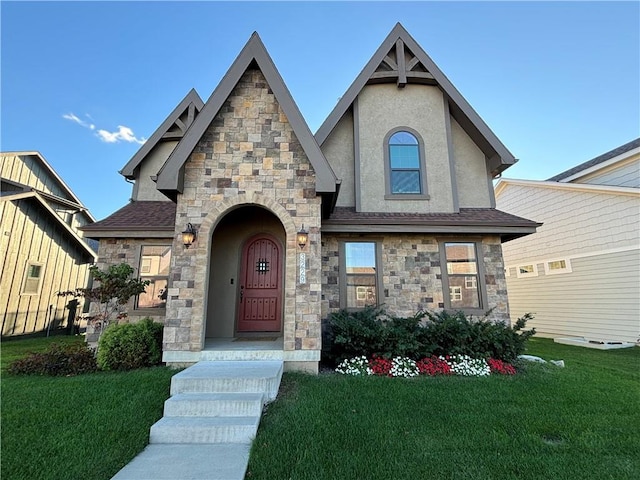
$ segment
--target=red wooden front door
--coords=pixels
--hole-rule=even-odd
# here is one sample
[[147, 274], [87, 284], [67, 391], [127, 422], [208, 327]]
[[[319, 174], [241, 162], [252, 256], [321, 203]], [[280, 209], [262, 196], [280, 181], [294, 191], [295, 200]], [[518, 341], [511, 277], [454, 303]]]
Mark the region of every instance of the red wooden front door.
[[239, 302], [239, 310], [237, 326], [237, 332], [279, 332], [281, 327], [282, 283], [281, 248], [275, 238], [267, 234], [260, 234], [249, 239], [245, 244], [242, 251], [241, 264]]

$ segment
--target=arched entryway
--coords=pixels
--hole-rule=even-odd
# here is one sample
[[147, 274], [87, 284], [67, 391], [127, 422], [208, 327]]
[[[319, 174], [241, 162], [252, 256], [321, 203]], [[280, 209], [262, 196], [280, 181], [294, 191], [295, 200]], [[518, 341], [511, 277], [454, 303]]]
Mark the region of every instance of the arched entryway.
[[209, 285], [206, 318], [206, 338], [230, 338], [240, 335], [278, 335], [282, 333], [283, 317], [283, 304], [286, 233], [281, 221], [267, 209], [252, 205], [238, 207], [226, 214], [216, 226], [212, 236], [210, 256]]

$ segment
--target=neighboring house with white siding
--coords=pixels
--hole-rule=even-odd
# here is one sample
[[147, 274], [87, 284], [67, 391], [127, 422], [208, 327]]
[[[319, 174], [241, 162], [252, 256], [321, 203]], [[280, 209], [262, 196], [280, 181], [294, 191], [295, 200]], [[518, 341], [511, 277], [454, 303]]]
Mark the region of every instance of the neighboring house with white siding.
[[544, 223], [534, 234], [503, 244], [511, 318], [516, 318], [527, 312], [534, 312], [535, 319], [529, 323], [542, 336], [554, 337], [565, 336], [583, 337], [589, 340], [637, 341], [640, 337], [640, 138], [544, 181], [500, 179], [495, 188], [498, 209]]
[[67, 307], [70, 298], [57, 296], [58, 292], [87, 287], [89, 266], [98, 259], [90, 240], [84, 239], [80, 228], [92, 223], [96, 220], [39, 152], [0, 152], [1, 193], [0, 198], [0, 311], [1, 333], [3, 337], [40, 333], [68, 327], [69, 311]]

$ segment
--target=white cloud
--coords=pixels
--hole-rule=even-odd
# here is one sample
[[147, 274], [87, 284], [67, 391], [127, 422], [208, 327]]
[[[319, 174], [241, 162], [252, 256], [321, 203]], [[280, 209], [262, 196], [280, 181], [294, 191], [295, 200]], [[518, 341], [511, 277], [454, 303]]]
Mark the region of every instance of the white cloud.
[[147, 139], [141, 138], [137, 138], [129, 127], [119, 125], [117, 131], [113, 132], [108, 131], [100, 128], [97, 132], [97, 136], [104, 142], [109, 143], [116, 143], [120, 141], [124, 141], [129, 143], [133, 143], [144, 144]]
[[[131, 128], [125, 126], [119, 125], [117, 130], [113, 132], [109, 132], [108, 130], [100, 129], [96, 130], [96, 127], [94, 123], [83, 120], [73, 113], [70, 113], [62, 115], [63, 118], [73, 122], [83, 127], [96, 132], [96, 136], [106, 143], [117, 143], [121, 141], [132, 143], [143, 144], [147, 141], [144, 137], [138, 138], [135, 136]], [[88, 119], [92, 120], [91, 116], [88, 114], [84, 114]]]
[[[82, 126], [91, 130], [95, 130], [95, 125], [92, 123], [84, 121], [72, 113], [68, 113], [70, 114], [65, 114], [62, 116], [63, 118], [74, 122]], [[89, 118], [91, 116], [87, 115], [85, 115]]]

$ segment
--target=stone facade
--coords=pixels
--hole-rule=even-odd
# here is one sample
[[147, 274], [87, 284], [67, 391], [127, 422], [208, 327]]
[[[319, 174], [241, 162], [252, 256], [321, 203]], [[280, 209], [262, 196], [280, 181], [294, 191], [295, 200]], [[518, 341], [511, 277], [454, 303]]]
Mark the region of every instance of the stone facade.
[[[183, 193], [177, 197], [176, 226], [164, 342], [165, 357], [171, 358], [171, 351], [196, 352], [202, 350], [205, 334], [208, 272], [212, 235], [219, 221], [232, 209], [247, 205], [257, 205], [267, 209], [279, 219], [286, 233], [284, 278], [283, 331], [285, 352], [303, 352], [290, 354], [290, 361], [319, 361], [320, 337], [320, 298], [321, 292], [320, 263], [320, 197], [316, 196], [314, 172], [286, 117], [260, 70], [247, 70], [202, 137], [185, 165]], [[307, 248], [306, 284], [298, 283], [298, 247], [295, 236], [303, 225], [310, 232]], [[197, 229], [198, 237], [194, 245], [187, 250], [181, 245], [180, 232], [189, 221]]]
[[[324, 320], [330, 313], [340, 310], [340, 276], [339, 241], [376, 241], [382, 249], [381, 255], [383, 272], [380, 302], [390, 314], [397, 316], [410, 316], [421, 310], [440, 310], [444, 308], [440, 246], [438, 237], [413, 234], [375, 235], [368, 237], [360, 235], [348, 235], [332, 236], [324, 234], [322, 241], [322, 316]], [[488, 317], [494, 320], [509, 323], [509, 313], [506, 286], [506, 281], [499, 237], [484, 237], [482, 241], [478, 260], [483, 262], [487, 302], [493, 309]], [[468, 237], [452, 238], [447, 236], [447, 241], [477, 241]]]
[[[99, 248], [99, 260], [96, 265], [100, 270], [105, 270], [111, 265], [116, 265], [122, 263], [126, 263], [134, 268], [134, 276], [139, 276], [139, 269], [142, 247], [153, 245], [171, 245], [173, 239], [145, 238], [105, 238], [100, 241]], [[131, 298], [127, 304], [122, 306], [122, 310], [127, 313], [126, 322], [135, 322], [147, 317], [152, 318], [154, 321], [162, 323], [164, 321], [165, 309], [143, 309], [139, 310], [135, 308], [135, 298]], [[92, 343], [97, 342], [100, 331], [92, 325], [88, 323], [86, 332], [87, 338], [87, 342]], [[100, 305], [94, 302], [90, 305], [89, 316], [93, 315], [99, 311]]]

